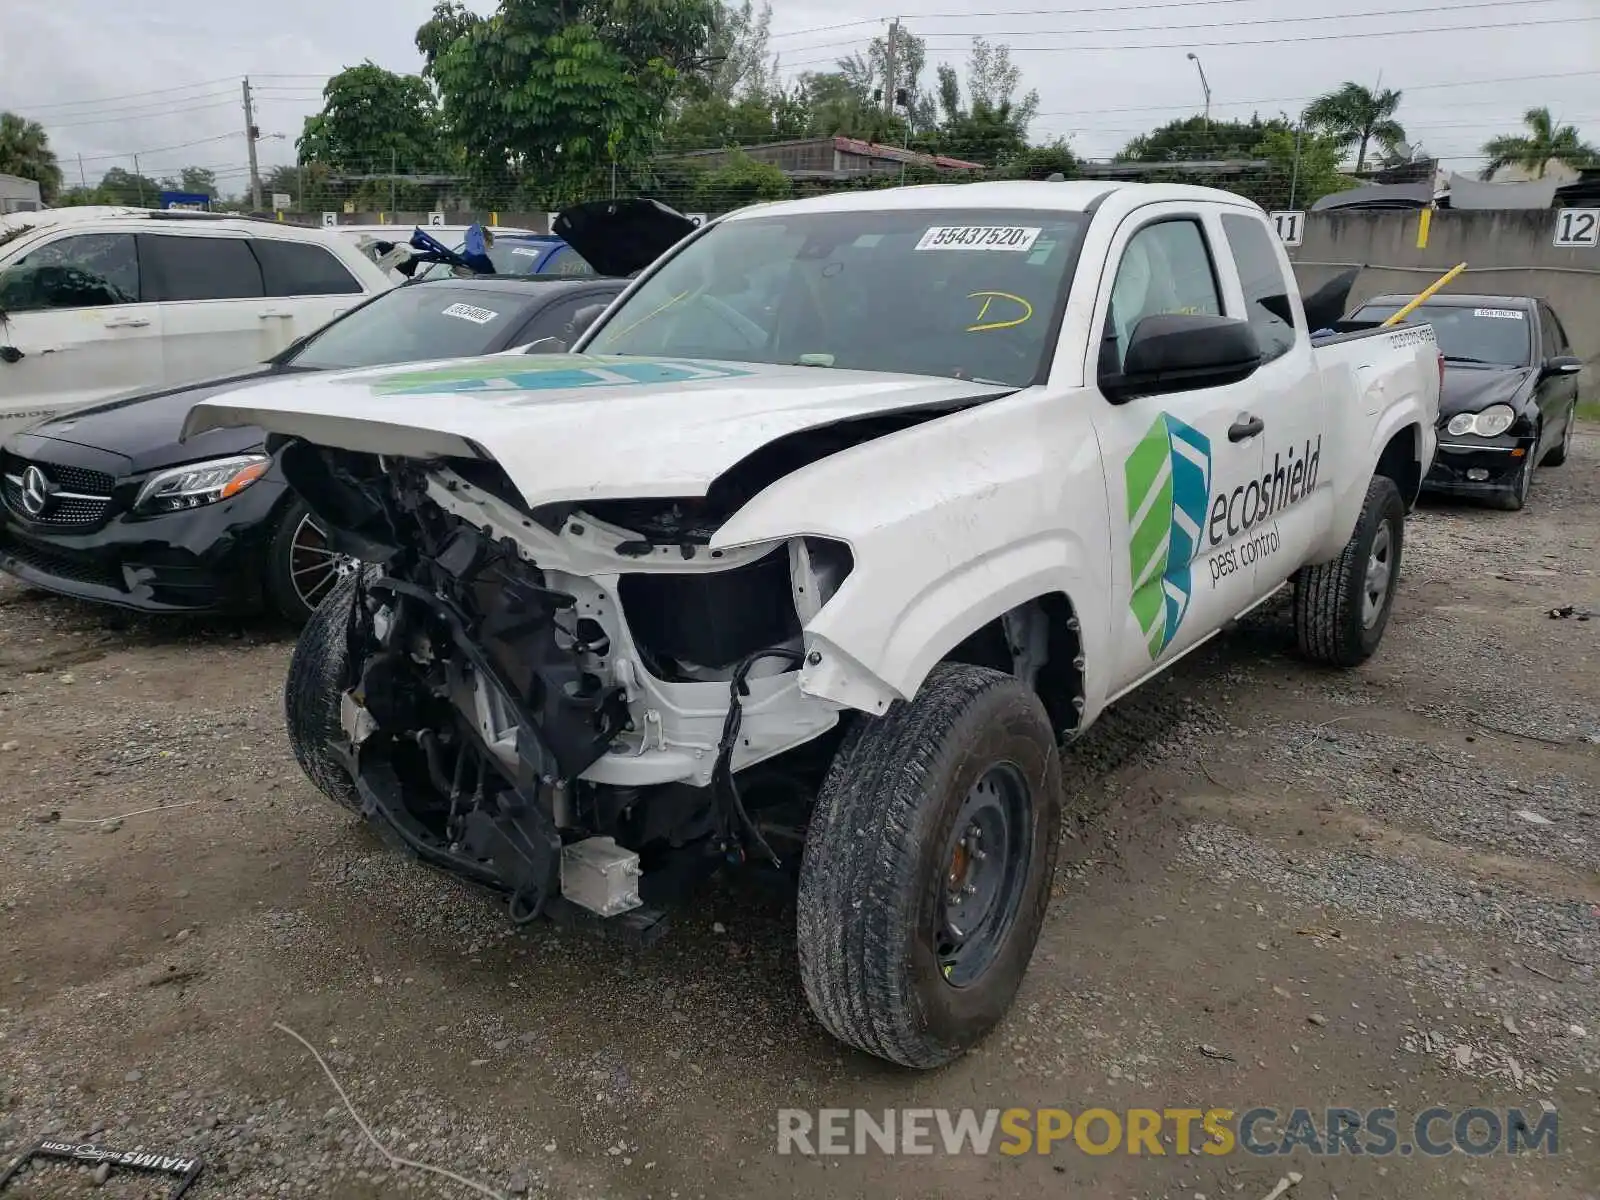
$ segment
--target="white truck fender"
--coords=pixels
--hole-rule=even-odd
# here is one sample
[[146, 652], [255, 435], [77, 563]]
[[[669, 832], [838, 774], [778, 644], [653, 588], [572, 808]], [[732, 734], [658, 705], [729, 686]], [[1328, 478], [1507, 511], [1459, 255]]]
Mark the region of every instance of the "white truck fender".
[[[882, 712], [896, 699], [912, 697], [935, 664], [966, 637], [1015, 607], [1046, 594], [1063, 593], [1078, 621], [1090, 704], [1105, 691], [1104, 658], [1094, 654], [1108, 636], [1109, 524], [1097, 442], [1078, 405], [1021, 394], [889, 435], [817, 461], [768, 486], [722, 527], [711, 542], [712, 550], [800, 536], [826, 537], [849, 545], [854, 565], [842, 584], [805, 626], [806, 658], [799, 686], [811, 695], [866, 712]], [[1075, 511], [1075, 533], [1049, 529], [1040, 513]], [[1048, 447], [1070, 447], [1048, 463]]]
[[1433, 371], [1435, 360], [1431, 351], [1384, 370], [1365, 365], [1346, 371], [1354, 387], [1346, 385], [1346, 394], [1353, 394], [1357, 400], [1342, 421], [1336, 420], [1334, 446], [1345, 446], [1340, 470], [1335, 473], [1335, 492], [1328, 527], [1308, 557], [1308, 563], [1329, 562], [1343, 550], [1358, 523], [1368, 487], [1392, 438], [1411, 425], [1414, 437], [1410, 448], [1424, 475], [1431, 465], [1436, 439], [1433, 427], [1438, 403], [1429, 405], [1428, 381], [1419, 372], [1426, 357], [1426, 370]]

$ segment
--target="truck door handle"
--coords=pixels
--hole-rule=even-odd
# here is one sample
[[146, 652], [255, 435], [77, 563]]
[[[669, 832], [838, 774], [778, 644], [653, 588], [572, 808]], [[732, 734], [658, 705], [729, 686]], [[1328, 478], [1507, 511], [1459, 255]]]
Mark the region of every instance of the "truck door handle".
[[292, 318], [293, 312], [278, 310], [268, 310], [259, 314], [260, 319], [264, 320], [273, 319], [287, 319]]
[[1259, 434], [1264, 430], [1264, 422], [1258, 417], [1247, 415], [1243, 415], [1229, 427], [1228, 436], [1230, 442], [1240, 442]]
[[104, 321], [103, 326], [108, 329], [121, 328], [139, 328], [148, 327], [150, 323], [149, 318], [131, 317], [124, 318], [109, 318]]

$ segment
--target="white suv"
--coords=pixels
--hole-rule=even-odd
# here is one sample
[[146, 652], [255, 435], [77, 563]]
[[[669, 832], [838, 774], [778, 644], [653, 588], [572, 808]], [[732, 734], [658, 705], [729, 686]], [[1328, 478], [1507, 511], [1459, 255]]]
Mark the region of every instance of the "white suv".
[[0, 438], [16, 427], [134, 389], [191, 382], [261, 362], [373, 294], [393, 287], [393, 280], [347, 240], [316, 230], [218, 214], [91, 206], [0, 217]]

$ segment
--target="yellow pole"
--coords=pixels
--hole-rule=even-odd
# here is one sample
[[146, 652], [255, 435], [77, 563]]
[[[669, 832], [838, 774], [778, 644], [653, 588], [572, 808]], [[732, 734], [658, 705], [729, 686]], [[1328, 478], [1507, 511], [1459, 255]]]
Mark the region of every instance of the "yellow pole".
[[1380, 324], [1382, 328], [1397, 324], [1460, 274], [1467, 266], [1467, 262], [1461, 262], [1419, 294], [1389, 318]]

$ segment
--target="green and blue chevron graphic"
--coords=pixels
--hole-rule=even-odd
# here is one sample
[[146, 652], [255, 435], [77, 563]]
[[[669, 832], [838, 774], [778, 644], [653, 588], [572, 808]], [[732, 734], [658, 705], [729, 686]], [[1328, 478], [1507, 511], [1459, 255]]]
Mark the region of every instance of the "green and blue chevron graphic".
[[1196, 429], [1163, 412], [1125, 460], [1125, 475], [1130, 532], [1129, 545], [1132, 588], [1130, 607], [1144, 635], [1151, 658], [1156, 659], [1175, 636], [1187, 610], [1192, 589], [1191, 562], [1200, 539], [1211, 490], [1211, 457], [1209, 439]]

